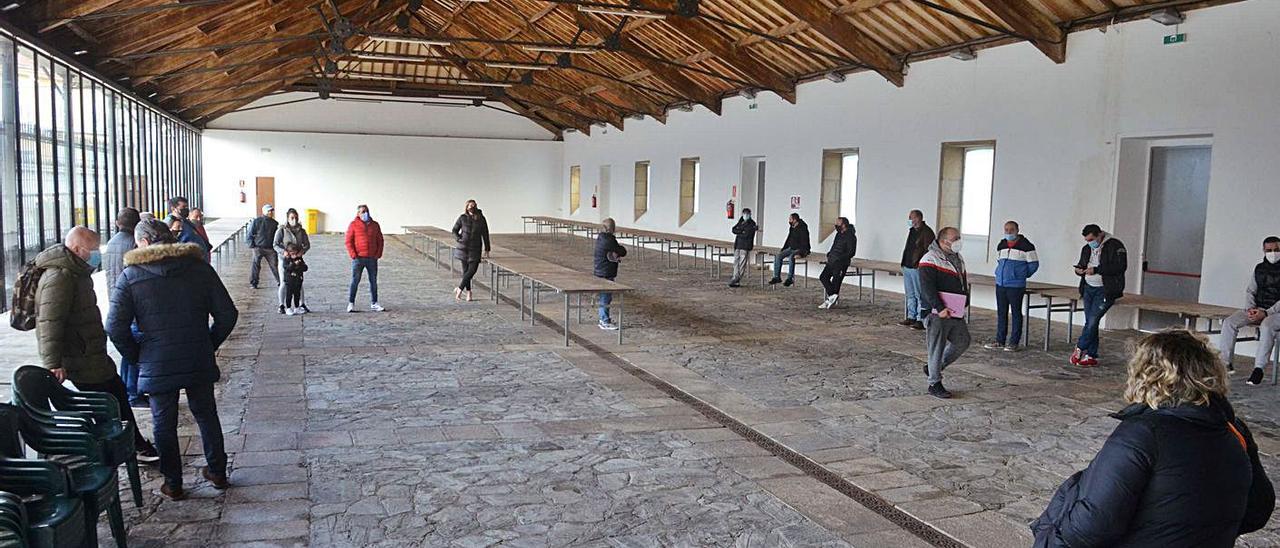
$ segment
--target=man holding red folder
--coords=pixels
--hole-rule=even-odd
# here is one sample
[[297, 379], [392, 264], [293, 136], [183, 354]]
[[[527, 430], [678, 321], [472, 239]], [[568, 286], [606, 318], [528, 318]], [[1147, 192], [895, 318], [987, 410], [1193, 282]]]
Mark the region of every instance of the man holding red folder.
[[945, 368], [956, 361], [969, 347], [971, 339], [967, 323], [964, 319], [969, 292], [964, 261], [960, 254], [961, 248], [961, 235], [956, 227], [945, 227], [938, 232], [937, 238], [919, 262], [921, 309], [931, 311], [929, 315], [921, 319], [926, 328], [927, 362], [925, 372], [928, 376], [929, 394], [944, 400], [953, 396], [942, 384], [942, 373]]

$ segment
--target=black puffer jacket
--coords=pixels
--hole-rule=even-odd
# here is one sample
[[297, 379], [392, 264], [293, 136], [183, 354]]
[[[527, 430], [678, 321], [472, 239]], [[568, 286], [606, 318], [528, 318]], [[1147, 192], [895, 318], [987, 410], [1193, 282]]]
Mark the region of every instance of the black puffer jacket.
[[616, 277], [618, 272], [618, 263], [609, 259], [609, 253], [614, 253], [618, 259], [626, 256], [627, 250], [618, 243], [614, 234], [601, 232], [597, 236], [594, 254], [594, 275], [603, 278], [612, 279]]
[[[139, 391], [145, 393], [164, 393], [217, 381], [221, 376], [213, 354], [232, 332], [238, 317], [238, 312], [224, 285], [212, 267], [203, 261], [203, 250], [195, 244], [156, 244], [130, 251], [125, 256], [126, 269], [122, 273], [111, 296], [111, 307], [107, 322], [107, 332], [122, 356], [137, 363], [139, 368]], [[137, 343], [132, 336], [130, 324], [136, 320], [141, 336]]]
[[795, 226], [790, 227], [787, 239], [784, 243], [783, 248], [797, 250], [800, 255], [807, 255], [811, 252], [810, 235], [807, 224], [803, 220], [799, 220]]
[[261, 215], [252, 221], [247, 231], [246, 237], [246, 241], [251, 248], [272, 249], [276, 232], [279, 227], [279, 223], [274, 219], [266, 215]]
[[[1086, 470], [1069, 478], [1058, 490], [1045, 512], [1031, 527], [1036, 534], [1036, 547], [1103, 547], [1208, 548], [1233, 546], [1237, 536], [1263, 527], [1274, 508], [1274, 490], [1261, 465], [1253, 437], [1225, 400], [1219, 399], [1209, 406], [1185, 405], [1155, 410], [1137, 403], [1112, 416], [1122, 421]], [[1227, 425], [1232, 422], [1242, 436], [1238, 437]]]
[[744, 218], [740, 218], [732, 229], [735, 239], [734, 250], [740, 250], [751, 251], [754, 247], [755, 237], [758, 227], [754, 220]]
[[848, 265], [856, 253], [857, 247], [857, 240], [855, 228], [851, 225], [842, 233], [837, 230], [827, 255], [828, 264], [835, 265]]
[[921, 258], [928, 252], [929, 246], [933, 243], [936, 238], [935, 234], [932, 228], [922, 222], [920, 227], [910, 229], [906, 240], [900, 265], [906, 268], [918, 268]]
[[454, 254], [457, 259], [466, 262], [479, 262], [482, 258], [482, 253], [490, 251], [490, 238], [486, 219], [478, 208], [474, 217], [470, 216], [465, 213], [460, 216], [453, 227], [452, 232], [457, 242]]

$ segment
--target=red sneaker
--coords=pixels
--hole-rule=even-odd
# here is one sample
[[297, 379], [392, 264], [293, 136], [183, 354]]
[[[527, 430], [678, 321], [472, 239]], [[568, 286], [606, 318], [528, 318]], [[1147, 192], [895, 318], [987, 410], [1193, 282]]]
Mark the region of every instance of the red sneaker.
[[1070, 363], [1073, 365], [1080, 365], [1081, 349], [1075, 348], [1070, 358]]
[[1084, 355], [1079, 359], [1078, 364], [1079, 366], [1088, 368], [1097, 366], [1099, 362], [1096, 358], [1086, 355]]

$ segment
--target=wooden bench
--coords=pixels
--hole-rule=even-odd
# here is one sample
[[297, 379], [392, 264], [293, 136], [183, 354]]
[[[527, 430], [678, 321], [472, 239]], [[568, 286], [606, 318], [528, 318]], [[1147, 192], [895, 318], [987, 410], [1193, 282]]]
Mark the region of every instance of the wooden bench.
[[[501, 302], [501, 290], [504, 280], [514, 277], [521, 280], [521, 294], [519, 302], [522, 322], [525, 318], [526, 302], [531, 323], [536, 323], [536, 308], [541, 292], [551, 291], [564, 296], [564, 329], [565, 345], [569, 346], [571, 308], [573, 297], [577, 298], [578, 321], [581, 322], [581, 311], [583, 307], [583, 296], [609, 292], [616, 296], [618, 335], [618, 343], [622, 343], [623, 294], [633, 290], [629, 287], [555, 264], [541, 259], [530, 257], [500, 246], [492, 246], [490, 253], [483, 260], [489, 265], [490, 297], [496, 303]], [[451, 253], [456, 244], [452, 232], [430, 226], [404, 226], [411, 239], [411, 247], [418, 249], [414, 242], [420, 239], [432, 246], [433, 250], [429, 255], [425, 246], [420, 251], [434, 258], [439, 268], [445, 263], [440, 258], [441, 250], [448, 249], [450, 269], [454, 271]]]

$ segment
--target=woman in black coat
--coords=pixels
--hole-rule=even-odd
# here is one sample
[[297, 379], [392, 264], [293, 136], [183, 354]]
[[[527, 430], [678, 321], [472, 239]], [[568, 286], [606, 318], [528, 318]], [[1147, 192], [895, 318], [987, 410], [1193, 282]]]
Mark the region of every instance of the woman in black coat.
[[1152, 334], [1140, 341], [1128, 368], [1129, 377], [1124, 397], [1131, 405], [1113, 416], [1121, 421], [1087, 469], [1072, 476], [1061, 486], [1043, 514], [1032, 525], [1037, 547], [1097, 547], [1208, 548], [1233, 546], [1237, 536], [1263, 528], [1274, 509], [1275, 492], [1258, 458], [1258, 449], [1246, 425], [1236, 417], [1226, 398], [1229, 383], [1225, 367], [1206, 339], [1183, 329]]
[[472, 301], [472, 279], [476, 273], [483, 256], [487, 256], [491, 249], [489, 232], [486, 219], [474, 200], [467, 200], [464, 211], [451, 230], [457, 242], [454, 255], [462, 264], [463, 275], [460, 284], [455, 290], [455, 299]]

